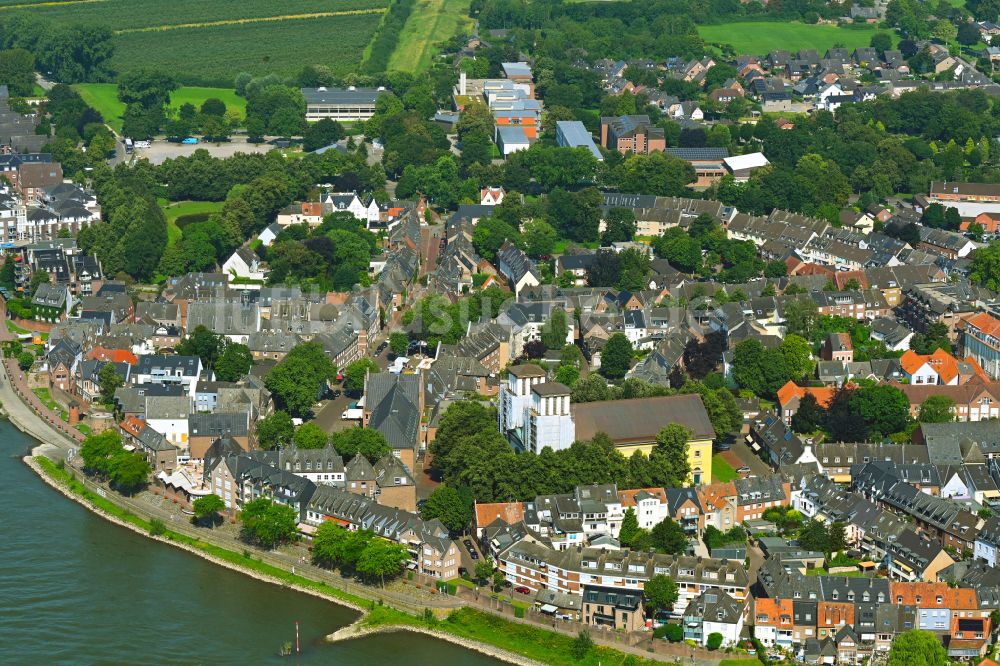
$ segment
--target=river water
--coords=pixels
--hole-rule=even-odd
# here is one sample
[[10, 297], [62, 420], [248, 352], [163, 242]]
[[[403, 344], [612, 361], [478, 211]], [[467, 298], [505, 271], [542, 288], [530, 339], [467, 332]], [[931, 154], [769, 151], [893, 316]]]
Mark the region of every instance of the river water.
[[[106, 522], [45, 485], [20, 459], [35, 442], [4, 421], [0, 421], [0, 664], [373, 664], [419, 666], [450, 664], [485, 666], [500, 662], [454, 645], [418, 634], [386, 634], [330, 645], [322, 637], [354, 620], [355, 612], [323, 600], [260, 582]], [[300, 656], [283, 658], [277, 655], [284, 642], [294, 640], [296, 619], [300, 622]]]

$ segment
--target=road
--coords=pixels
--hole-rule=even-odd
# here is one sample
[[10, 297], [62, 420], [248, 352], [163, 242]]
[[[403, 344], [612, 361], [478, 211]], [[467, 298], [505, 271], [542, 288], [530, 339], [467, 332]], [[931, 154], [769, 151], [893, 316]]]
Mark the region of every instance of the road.
[[[358, 398], [342, 395], [335, 399], [322, 401], [316, 413], [314, 422], [328, 433], [338, 432], [356, 426], [358, 422], [341, 420], [341, 416], [351, 402]], [[389, 352], [388, 347], [381, 354], [372, 357], [381, 371], [385, 371], [389, 364], [388, 356]], [[377, 348], [387, 337], [387, 333], [378, 337], [373, 344]]]

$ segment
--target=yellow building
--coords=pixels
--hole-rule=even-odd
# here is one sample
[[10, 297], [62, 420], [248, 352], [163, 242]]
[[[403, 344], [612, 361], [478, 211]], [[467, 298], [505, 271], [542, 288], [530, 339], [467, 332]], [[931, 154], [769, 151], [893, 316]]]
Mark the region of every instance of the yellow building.
[[716, 435], [700, 395], [695, 394], [572, 404], [571, 411], [577, 440], [589, 440], [602, 431], [614, 441], [618, 450], [628, 458], [637, 450], [649, 455], [655, 445], [658, 433], [669, 424], [676, 423], [688, 428], [692, 434], [688, 444], [688, 459], [692, 470], [688, 482], [693, 485], [706, 485], [712, 483], [711, 463], [713, 441]]

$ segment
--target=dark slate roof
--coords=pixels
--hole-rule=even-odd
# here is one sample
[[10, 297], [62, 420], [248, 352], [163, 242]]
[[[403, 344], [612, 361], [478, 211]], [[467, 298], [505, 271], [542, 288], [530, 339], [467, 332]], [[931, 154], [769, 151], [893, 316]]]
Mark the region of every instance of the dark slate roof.
[[370, 374], [366, 383], [365, 395], [366, 409], [371, 409], [367, 426], [380, 431], [394, 449], [414, 449], [417, 445], [421, 418], [420, 407], [420, 375], [414, 375], [383, 373]]

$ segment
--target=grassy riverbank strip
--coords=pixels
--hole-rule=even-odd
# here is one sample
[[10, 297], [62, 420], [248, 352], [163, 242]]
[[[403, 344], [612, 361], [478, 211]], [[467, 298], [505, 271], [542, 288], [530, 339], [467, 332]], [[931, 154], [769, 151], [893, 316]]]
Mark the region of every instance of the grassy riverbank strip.
[[117, 504], [109, 497], [100, 495], [89, 489], [68, 470], [44, 456], [29, 456], [23, 460], [49, 485], [110, 521], [206, 558], [216, 563], [265, 581], [285, 586], [347, 606], [364, 614], [356, 623], [339, 631], [340, 639], [356, 638], [384, 631], [412, 630], [438, 637], [511, 663], [522, 664], [528, 659], [534, 662], [562, 666], [621, 665], [650, 666], [661, 662], [594, 645], [581, 661], [573, 657], [573, 637], [525, 624], [516, 623], [467, 607], [452, 611], [447, 618], [419, 617], [282, 569], [258, 560], [171, 530], [161, 523], [146, 520]]

